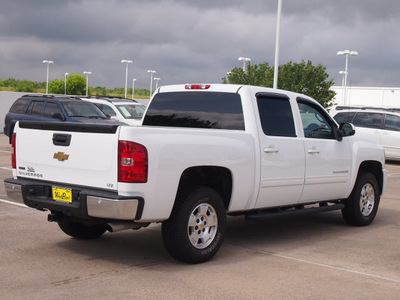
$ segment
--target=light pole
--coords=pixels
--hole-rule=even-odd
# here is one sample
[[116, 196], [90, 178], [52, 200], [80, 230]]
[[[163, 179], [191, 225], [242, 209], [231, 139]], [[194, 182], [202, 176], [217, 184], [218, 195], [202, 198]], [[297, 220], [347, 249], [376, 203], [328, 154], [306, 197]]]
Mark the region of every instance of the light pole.
[[342, 101], [343, 105], [345, 104], [344, 91], [344, 87], [345, 77], [346, 71], [339, 71], [339, 74], [343, 75], [342, 80]]
[[282, 4], [282, 0], [278, 0], [277, 19], [276, 37], [275, 52], [274, 71], [274, 75], [273, 88], [276, 89], [277, 89], [278, 83], [278, 71], [279, 65], [278, 67], [279, 61], [279, 53], [280, 33], [280, 29]]
[[339, 56], [343, 56], [343, 54], [346, 58], [345, 62], [344, 81], [344, 105], [346, 105], [347, 99], [347, 87], [348, 69], [348, 60], [349, 56], [358, 56], [358, 52], [356, 51], [345, 50], [343, 51], [338, 51], [337, 54]]
[[243, 71], [246, 72], [246, 62], [250, 62], [251, 60], [250, 58], [244, 57], [239, 57], [238, 59], [239, 61], [243, 61]]
[[65, 73], [64, 75], [65, 87], [65, 95], [67, 95], [67, 75], [69, 75], [69, 73]]
[[126, 71], [125, 86], [125, 98], [127, 98], [127, 92], [128, 76], [128, 65], [133, 63], [133, 61], [131, 60], [127, 60], [123, 59], [125, 60], [121, 60], [121, 63], [125, 63], [126, 65]]
[[132, 82], [132, 99], [134, 99], [134, 88], [136, 79], [133, 79]]
[[43, 63], [46, 64], [47, 64], [47, 70], [46, 85], [46, 94], [48, 94], [48, 90], [49, 76], [49, 65], [54, 63], [53, 61], [49, 60], [43, 60]]
[[148, 70], [147, 72], [151, 74], [150, 85], [150, 97], [151, 99], [152, 89], [153, 75], [154, 74], [157, 72], [153, 70]]
[[92, 74], [92, 72], [88, 71], [84, 71], [83, 74], [86, 75], [86, 98], [88, 95], [88, 76]]
[[156, 88], [155, 88], [157, 91], [158, 85], [159, 80], [161, 80], [161, 78], [160, 78], [154, 78], [154, 81], [156, 81]]

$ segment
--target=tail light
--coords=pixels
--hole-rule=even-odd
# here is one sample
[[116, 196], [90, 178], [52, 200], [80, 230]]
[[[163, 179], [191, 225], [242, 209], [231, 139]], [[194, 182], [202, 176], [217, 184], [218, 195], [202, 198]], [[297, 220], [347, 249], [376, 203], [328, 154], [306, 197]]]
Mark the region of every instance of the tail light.
[[210, 85], [202, 84], [187, 84], [186, 86], [185, 84], [185, 89], [209, 89], [210, 87]]
[[11, 154], [12, 168], [15, 169], [16, 169], [16, 133], [13, 133], [12, 138], [12, 145], [11, 145], [12, 147]]
[[139, 183], [143, 183], [147, 182], [148, 172], [148, 156], [147, 149], [142, 145], [137, 143], [126, 141], [119, 141], [118, 162], [118, 182]]

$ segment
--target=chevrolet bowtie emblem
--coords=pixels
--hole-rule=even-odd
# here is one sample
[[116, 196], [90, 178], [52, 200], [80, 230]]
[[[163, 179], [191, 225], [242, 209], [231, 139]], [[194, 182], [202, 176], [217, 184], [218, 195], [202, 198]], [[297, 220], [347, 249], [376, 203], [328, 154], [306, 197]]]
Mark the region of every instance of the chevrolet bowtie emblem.
[[64, 152], [57, 152], [59, 153], [55, 153], [53, 157], [53, 158], [58, 160], [61, 161], [68, 160], [69, 156], [68, 154], [64, 154]]

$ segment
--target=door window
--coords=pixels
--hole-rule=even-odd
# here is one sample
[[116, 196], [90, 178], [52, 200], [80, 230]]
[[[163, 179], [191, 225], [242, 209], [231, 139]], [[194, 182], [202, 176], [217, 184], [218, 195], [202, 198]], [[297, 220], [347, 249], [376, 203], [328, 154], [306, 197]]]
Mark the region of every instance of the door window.
[[27, 110], [27, 114], [39, 116], [41, 115], [42, 108], [44, 104], [44, 102], [42, 101], [32, 101]]
[[44, 112], [44, 116], [52, 118], [55, 114], [59, 114], [59, 116], [61, 116], [63, 115], [61, 109], [57, 103], [51, 102], [47, 102], [45, 108]]
[[396, 131], [400, 131], [400, 117], [395, 115], [391, 115], [387, 114], [385, 120], [385, 129], [388, 130]]
[[362, 127], [379, 129], [381, 128], [384, 114], [382, 113], [380, 113], [358, 112], [353, 121], [354, 126]]
[[257, 101], [260, 119], [263, 131], [265, 135], [272, 136], [297, 137], [296, 136], [294, 121], [292, 111], [290, 104], [289, 99], [285, 98], [276, 97], [265, 95], [257, 97]]
[[304, 136], [307, 138], [332, 139], [334, 138], [333, 125], [332, 121], [324, 111], [324, 110], [308, 101], [304, 101], [300, 99], [298, 102], [298, 106], [300, 111], [302, 123], [303, 124]]

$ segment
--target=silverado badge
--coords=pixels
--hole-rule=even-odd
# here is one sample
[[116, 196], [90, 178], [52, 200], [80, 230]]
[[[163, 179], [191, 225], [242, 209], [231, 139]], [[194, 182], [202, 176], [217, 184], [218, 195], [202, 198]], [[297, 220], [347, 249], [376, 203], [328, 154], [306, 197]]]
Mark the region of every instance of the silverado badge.
[[53, 158], [58, 160], [61, 161], [68, 160], [69, 156], [68, 154], [64, 154], [64, 152], [57, 152], [59, 153], [55, 153], [53, 157]]

